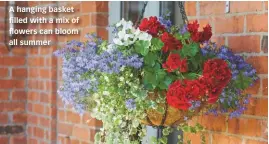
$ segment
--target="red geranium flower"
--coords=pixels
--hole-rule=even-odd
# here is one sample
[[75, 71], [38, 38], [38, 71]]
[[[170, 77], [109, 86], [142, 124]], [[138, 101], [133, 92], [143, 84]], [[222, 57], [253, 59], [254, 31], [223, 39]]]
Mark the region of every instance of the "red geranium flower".
[[165, 29], [166, 28], [162, 25], [161, 24], [158, 20], [156, 16], [152, 17], [153, 16], [149, 17], [149, 20], [148, 18], [144, 18], [141, 22], [139, 26], [139, 28], [141, 31], [145, 31], [153, 36], [153, 37], [157, 37], [159, 32], [163, 32]]
[[184, 110], [188, 110], [188, 109], [191, 105], [191, 104], [187, 98], [187, 94], [183, 85], [182, 85], [180, 80], [178, 80], [176, 81], [169, 86], [168, 90], [166, 95], [167, 101], [168, 104], [173, 107], [176, 108]]
[[170, 53], [166, 62], [162, 64], [163, 68], [167, 70], [168, 72], [172, 72], [178, 69], [179, 69], [180, 72], [187, 72], [188, 70], [187, 64], [187, 60], [185, 59], [181, 60], [179, 55], [174, 53]]
[[191, 34], [191, 39], [196, 42], [202, 42], [207, 41], [211, 38], [212, 34], [211, 26], [209, 25], [207, 25], [204, 27], [202, 32], [198, 32], [199, 25], [196, 19], [193, 23], [189, 23], [188, 26], [188, 30]]
[[166, 32], [164, 32], [161, 37], [161, 39], [164, 44], [163, 48], [161, 49], [165, 52], [168, 52], [170, 50], [177, 50], [182, 48], [182, 43], [170, 34]]
[[213, 59], [209, 60], [204, 63], [203, 72], [203, 76], [201, 81], [207, 82], [208, 100], [209, 103], [215, 103], [224, 88], [229, 82], [231, 78], [231, 71], [225, 61], [221, 59]]

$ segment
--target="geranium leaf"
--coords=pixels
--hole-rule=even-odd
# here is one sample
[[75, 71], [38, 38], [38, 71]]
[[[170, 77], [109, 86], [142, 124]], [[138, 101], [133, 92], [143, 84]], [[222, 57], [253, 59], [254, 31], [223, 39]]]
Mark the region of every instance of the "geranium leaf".
[[199, 50], [199, 45], [196, 43], [190, 43], [192, 44], [184, 45], [183, 47], [181, 51], [182, 51], [182, 54], [180, 54], [184, 57], [188, 56], [193, 57], [196, 55]]
[[152, 38], [151, 43], [151, 50], [156, 51], [157, 51], [161, 50], [164, 45], [164, 43], [158, 38]]
[[146, 56], [148, 54], [149, 50], [150, 42], [148, 41], [138, 40], [140, 41], [136, 41], [134, 47], [135, 47], [135, 51], [140, 54], [144, 56]]
[[158, 57], [157, 56], [155, 53], [149, 52], [148, 55], [145, 56], [144, 59], [145, 64], [151, 66], [152, 68], [155, 64], [155, 60], [156, 61]]

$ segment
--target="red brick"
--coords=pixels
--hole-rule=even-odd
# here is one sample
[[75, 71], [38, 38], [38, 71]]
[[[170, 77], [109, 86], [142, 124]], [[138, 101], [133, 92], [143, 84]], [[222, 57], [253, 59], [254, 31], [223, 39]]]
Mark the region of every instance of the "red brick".
[[25, 113], [14, 113], [13, 116], [13, 122], [18, 123], [26, 123], [27, 121], [27, 114]]
[[262, 135], [261, 130], [262, 132], [262, 122], [261, 120], [246, 118], [233, 118], [228, 121], [228, 131], [229, 133], [245, 135], [245, 136], [249, 136], [258, 137]]
[[8, 77], [8, 68], [0, 68], [0, 78], [3, 77]]
[[[201, 134], [202, 136], [201, 132], [194, 134], [196, 133], [190, 133], [184, 132], [183, 139], [184, 142], [188, 140], [191, 140], [191, 143], [194, 144], [200, 144], [202, 143], [201, 138]], [[206, 138], [205, 142], [208, 143], [210, 143], [210, 138], [209, 140], [210, 136], [208, 133], [204, 133], [205, 138]]]
[[5, 55], [9, 53], [9, 52], [8, 48], [4, 45], [0, 44], [0, 55]]
[[15, 55], [20, 55], [24, 56], [27, 55], [28, 49], [23, 47], [24, 48], [19, 47], [15, 47], [13, 48], [12, 49], [12, 53]]
[[35, 137], [42, 138], [44, 138], [44, 129], [38, 127], [34, 127], [33, 132]]
[[26, 136], [12, 136], [10, 139], [11, 143], [9, 144], [27, 144], [27, 140]]
[[256, 69], [258, 74], [267, 74], [268, 72], [268, 57], [266, 56], [252, 56], [254, 57], [250, 57], [247, 59], [247, 63], [248, 62]]
[[49, 118], [39, 117], [39, 125], [43, 126], [44, 127], [51, 128], [51, 123]]
[[37, 113], [38, 114], [44, 114], [44, 106], [41, 104], [33, 104], [33, 112]]
[[69, 111], [66, 112], [67, 117], [67, 121], [69, 122], [76, 123], [80, 123], [81, 116], [77, 113]]
[[28, 65], [31, 66], [44, 66], [45, 65], [44, 58], [42, 57], [32, 57], [28, 58]]
[[46, 113], [45, 111], [45, 115], [47, 115], [47, 116], [55, 118], [57, 114], [57, 112], [56, 107], [46, 106], [45, 109]]
[[220, 134], [213, 133], [212, 138], [212, 144], [241, 144], [242, 141], [243, 140], [238, 137], [231, 136]]
[[58, 120], [61, 121], [65, 121], [66, 117], [65, 119], [66, 115], [66, 112], [62, 110], [58, 110], [57, 112], [58, 116], [57, 114], [58, 118]]
[[[216, 131], [225, 131], [226, 129], [225, 122], [226, 124], [226, 117], [222, 115], [221, 115], [217, 117], [213, 115], [202, 115], [204, 116], [199, 116], [198, 119], [199, 123], [207, 129], [209, 130]], [[212, 123], [212, 121], [219, 121], [216, 123]]]
[[[207, 24], [208, 26], [208, 24], [212, 27], [213, 24], [214, 26], [214, 22], [212, 18], [208, 18], [206, 19], [199, 19], [199, 31], [203, 31], [203, 29]], [[193, 22], [191, 19], [189, 22], [193, 23]], [[213, 28], [212, 29], [212, 31], [214, 31]]]
[[36, 102], [40, 101], [40, 96], [38, 95], [41, 95], [37, 92], [33, 91], [28, 91], [28, 100], [31, 101], [36, 101]]
[[267, 118], [268, 114], [268, 108], [267, 110], [268, 104], [268, 99], [266, 98], [251, 98], [250, 101], [249, 105], [248, 103], [247, 111], [244, 113], [246, 114], [260, 116], [266, 116]]
[[25, 100], [27, 99], [27, 95], [25, 91], [13, 91], [12, 94], [12, 100], [26, 101]]
[[53, 92], [56, 92], [57, 90], [57, 83], [54, 81], [47, 81], [46, 84], [46, 89], [45, 90]]
[[225, 37], [213, 37], [212, 36], [211, 41], [216, 43], [218, 47], [220, 47], [224, 45], [225, 45]]
[[101, 127], [102, 127], [102, 121], [96, 119], [91, 117], [89, 113], [85, 113], [83, 116], [82, 122], [83, 124], [87, 124], [88, 126]]
[[93, 1], [91, 2], [83, 2], [81, 5], [81, 9], [82, 13], [93, 12], [108, 12], [108, 2], [102, 1], [95, 2]]
[[53, 69], [39, 69], [39, 76], [40, 78], [49, 79], [47, 78], [52, 79], [56, 79], [57, 75], [57, 71]]
[[1, 8], [2, 7], [6, 5], [5, 3], [7, 3], [5, 1], [1, 1], [0, 4]]
[[61, 123], [57, 123], [58, 131], [59, 134], [69, 135], [73, 135], [72, 134], [73, 127], [72, 124]]
[[259, 93], [260, 85], [260, 80], [257, 80], [254, 84], [254, 85], [249, 87], [249, 88], [246, 89], [246, 93], [250, 94], [254, 94], [254, 95]]
[[25, 103], [23, 102], [0, 102], [0, 111], [2, 112], [17, 111], [24, 111], [25, 109]]
[[27, 117], [27, 123], [30, 124], [38, 125], [38, 117], [36, 115], [28, 114]]
[[231, 36], [229, 37], [228, 38], [228, 42], [229, 46], [233, 51], [234, 52], [238, 53], [243, 52], [252, 53], [250, 52], [255, 52], [259, 53], [261, 51], [260, 46], [260, 36]]
[[3, 144], [9, 144], [9, 138], [6, 136], [0, 136], [0, 143]]
[[212, 1], [208, 2], [204, 1], [201, 1], [200, 4], [200, 15], [211, 15], [224, 14], [225, 10], [224, 7], [225, 9], [225, 4], [224, 0], [223, 2]]
[[250, 32], [268, 32], [268, 13], [259, 15], [257, 14], [247, 15], [246, 20], [247, 18], [247, 31]]
[[31, 78], [37, 78], [39, 76], [39, 72], [37, 68], [29, 68], [28, 73], [28, 77]]
[[91, 25], [91, 15], [87, 15], [89, 14], [81, 16], [80, 15], [80, 19], [78, 24], [77, 25], [81, 27], [86, 27]]
[[262, 81], [263, 88], [262, 89], [262, 94], [266, 96], [268, 95], [268, 78], [264, 79]]
[[4, 57], [0, 57], [0, 65], [9, 66], [20, 66], [25, 65], [26, 62], [24, 57], [20, 57], [12, 56], [14, 57], [2, 56]]
[[12, 77], [17, 78], [26, 78], [27, 76], [27, 69], [25, 68], [13, 68], [12, 71]]
[[249, 1], [231, 1], [230, 4], [230, 12], [233, 13], [247, 12], [256, 11], [261, 11], [262, 9], [262, 2], [260, 1], [254, 1], [256, 2], [252, 1], [253, 2]]
[[0, 101], [5, 100], [9, 100], [9, 92], [7, 91], [0, 91]]
[[25, 81], [23, 80], [0, 80], [0, 89], [5, 89], [20, 88], [25, 88]]
[[268, 1], [264, 1], [265, 9], [268, 10]]
[[91, 17], [91, 25], [98, 26], [107, 26], [108, 24], [108, 15], [106, 14], [92, 14]]
[[3, 114], [5, 113], [0, 113], [0, 124], [7, 124], [8, 122], [8, 114], [7, 113]]
[[241, 33], [243, 32], [244, 24], [244, 16], [235, 16], [231, 17], [216, 17], [215, 20], [215, 33], [219, 34], [228, 33]]
[[189, 16], [196, 16], [196, 2], [192, 1], [187, 1], [189, 2], [185, 2], [185, 7], [186, 15]]
[[84, 128], [76, 126], [73, 127], [72, 135], [77, 138], [80, 139], [85, 140], [89, 140], [89, 128], [85, 128], [84, 126]]
[[269, 144], [265, 141], [261, 141], [255, 140], [246, 140], [246, 144]]

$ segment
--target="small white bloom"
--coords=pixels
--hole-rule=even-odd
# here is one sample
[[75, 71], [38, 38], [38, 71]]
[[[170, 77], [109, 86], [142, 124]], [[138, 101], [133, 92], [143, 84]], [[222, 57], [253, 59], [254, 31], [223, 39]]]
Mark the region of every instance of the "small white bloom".
[[108, 96], [110, 93], [107, 91], [103, 91], [103, 95]]
[[140, 40], [150, 41], [152, 38], [152, 36], [147, 33], [143, 32], [141, 32], [138, 37], [139, 41]]
[[105, 81], [109, 82], [109, 80], [107, 76], [104, 77]]
[[120, 81], [124, 81], [124, 77], [120, 77]]
[[113, 41], [115, 44], [120, 45], [124, 45], [122, 41], [120, 39], [116, 38], [114, 38]]

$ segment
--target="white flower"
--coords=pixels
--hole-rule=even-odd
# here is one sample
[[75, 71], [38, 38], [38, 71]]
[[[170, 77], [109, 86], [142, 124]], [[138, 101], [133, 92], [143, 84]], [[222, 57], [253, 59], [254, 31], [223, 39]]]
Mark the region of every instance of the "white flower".
[[114, 38], [113, 41], [115, 44], [120, 45], [124, 45], [122, 41], [120, 39], [116, 38]]
[[152, 36], [145, 32], [141, 32], [138, 36], [139, 41], [140, 40], [149, 41], [152, 39]]
[[120, 77], [120, 80], [121, 82], [124, 81], [124, 77]]
[[107, 91], [103, 91], [103, 95], [108, 96], [110, 93]]

